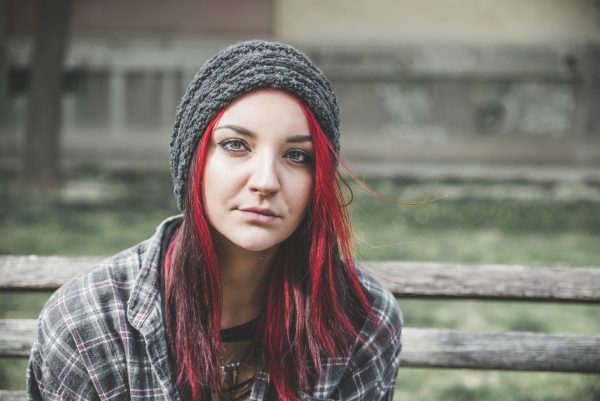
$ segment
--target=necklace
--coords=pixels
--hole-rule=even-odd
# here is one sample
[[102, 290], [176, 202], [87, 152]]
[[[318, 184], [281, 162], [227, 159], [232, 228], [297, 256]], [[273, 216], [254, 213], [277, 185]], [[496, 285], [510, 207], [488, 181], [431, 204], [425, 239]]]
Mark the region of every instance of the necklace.
[[248, 349], [243, 357], [238, 361], [227, 363], [221, 365], [221, 370], [223, 375], [224, 387], [219, 397], [221, 401], [236, 401], [245, 399], [250, 393], [252, 388], [252, 384], [254, 380], [254, 376], [242, 382], [239, 382], [241, 367], [254, 349], [255, 342], [253, 342]]
[[214, 393], [216, 399], [223, 401], [238, 401], [247, 400], [251, 392], [255, 376], [255, 372], [250, 378], [240, 382], [242, 375], [242, 366], [252, 367], [246, 361], [256, 349], [256, 333], [259, 319], [258, 317], [241, 325], [225, 329], [220, 329], [221, 341], [225, 343], [238, 343], [252, 340], [244, 354], [238, 361], [224, 363], [221, 358], [221, 370], [223, 378], [223, 389], [218, 393]]

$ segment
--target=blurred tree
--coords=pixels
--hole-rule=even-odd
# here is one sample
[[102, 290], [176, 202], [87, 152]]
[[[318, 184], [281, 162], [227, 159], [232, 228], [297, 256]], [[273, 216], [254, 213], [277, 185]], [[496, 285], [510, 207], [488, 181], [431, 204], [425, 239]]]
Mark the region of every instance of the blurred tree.
[[22, 152], [22, 184], [38, 188], [49, 188], [57, 186], [60, 181], [60, 173], [59, 169], [60, 159], [61, 88], [61, 76], [64, 58], [66, 50], [72, 10], [72, 0], [36, 0], [36, 20], [35, 37], [31, 69], [26, 129]]

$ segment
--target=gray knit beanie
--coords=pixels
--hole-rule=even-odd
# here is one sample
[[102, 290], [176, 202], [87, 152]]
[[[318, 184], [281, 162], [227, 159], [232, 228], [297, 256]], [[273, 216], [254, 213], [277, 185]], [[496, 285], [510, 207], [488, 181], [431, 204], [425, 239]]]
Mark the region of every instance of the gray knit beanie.
[[222, 50], [204, 64], [197, 73], [188, 87], [178, 108], [170, 145], [170, 169], [174, 184], [174, 191], [179, 209], [183, 212], [187, 178], [190, 164], [197, 147], [209, 123], [218, 112], [235, 99], [255, 89], [268, 87], [284, 89], [294, 94], [310, 108], [336, 151], [339, 152], [339, 107], [330, 83], [322, 72], [302, 53], [291, 46], [275, 42], [254, 40], [235, 44]]

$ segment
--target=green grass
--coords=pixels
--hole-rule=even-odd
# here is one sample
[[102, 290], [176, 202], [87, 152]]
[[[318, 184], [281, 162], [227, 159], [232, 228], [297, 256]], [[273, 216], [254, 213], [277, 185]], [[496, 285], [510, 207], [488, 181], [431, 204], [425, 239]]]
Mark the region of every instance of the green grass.
[[11, 176], [1, 177], [6, 183], [0, 189], [0, 199], [5, 199], [0, 205], [0, 254], [110, 255], [126, 248], [152, 235], [158, 223], [167, 216], [178, 213], [167, 174], [154, 172], [105, 174], [86, 171], [69, 177], [66, 186], [61, 190], [41, 192], [17, 189], [9, 184]]
[[[443, 189], [435, 191], [435, 184], [393, 180], [370, 182], [374, 189], [394, 200], [382, 200], [355, 189], [351, 212], [357, 239], [358, 256], [367, 260], [393, 259], [425, 261], [447, 261], [477, 263], [509, 263], [535, 265], [600, 265], [600, 254], [597, 247], [600, 231], [600, 191], [593, 191], [586, 200], [574, 195], [558, 200], [552, 198], [553, 193], [546, 188], [550, 184], [528, 184], [530, 191], [539, 195], [537, 199], [515, 199], [508, 197], [515, 192], [515, 183], [507, 183], [503, 185], [484, 183], [438, 183]], [[442, 198], [420, 206], [399, 206], [394, 201], [421, 201], [434, 198]], [[494, 194], [505, 193], [507, 197], [482, 197], [488, 192]], [[567, 191], [562, 183], [560, 193]], [[540, 195], [540, 187], [547, 189]]]
[[[357, 256], [358, 260], [382, 260], [386, 259], [483, 263], [505, 263], [554, 266], [600, 265], [600, 187], [596, 184], [534, 184], [523, 182], [490, 183], [484, 182], [449, 182], [383, 179], [368, 182], [376, 191], [397, 201], [419, 201], [435, 198], [440, 199], [418, 207], [397, 205], [394, 201], [378, 199], [356, 188], [350, 210], [356, 234]], [[151, 236], [157, 224], [166, 217], [177, 213], [168, 172], [100, 172], [93, 169], [67, 171], [65, 187], [61, 190], [42, 192], [19, 189], [10, 173], [0, 171], [0, 254], [110, 255]], [[396, 400], [494, 401], [499, 400], [540, 401], [569, 400], [600, 400], [600, 382], [597, 376], [572, 374], [422, 369], [400, 369]], [[600, 333], [600, 309], [597, 305], [514, 302], [399, 299], [407, 326], [447, 328], [478, 331], [520, 330], [542, 332]], [[35, 318], [49, 294], [0, 292], [0, 318]], [[23, 389], [25, 359], [0, 358], [0, 388]]]

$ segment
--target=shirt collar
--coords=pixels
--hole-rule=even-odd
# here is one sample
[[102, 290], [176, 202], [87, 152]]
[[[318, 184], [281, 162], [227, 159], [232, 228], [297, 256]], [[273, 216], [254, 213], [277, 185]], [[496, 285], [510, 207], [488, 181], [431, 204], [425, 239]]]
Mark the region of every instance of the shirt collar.
[[160, 301], [159, 297], [160, 293], [158, 272], [159, 268], [161, 243], [165, 228], [169, 223], [177, 219], [181, 219], [181, 215], [169, 217], [159, 224], [154, 235], [142, 244], [143, 248], [138, 255], [141, 259], [139, 262], [140, 269], [129, 299], [127, 314], [128, 320], [133, 327], [143, 333], [149, 330], [156, 330], [158, 325], [162, 326], [163, 322], [159, 312], [160, 310]]

